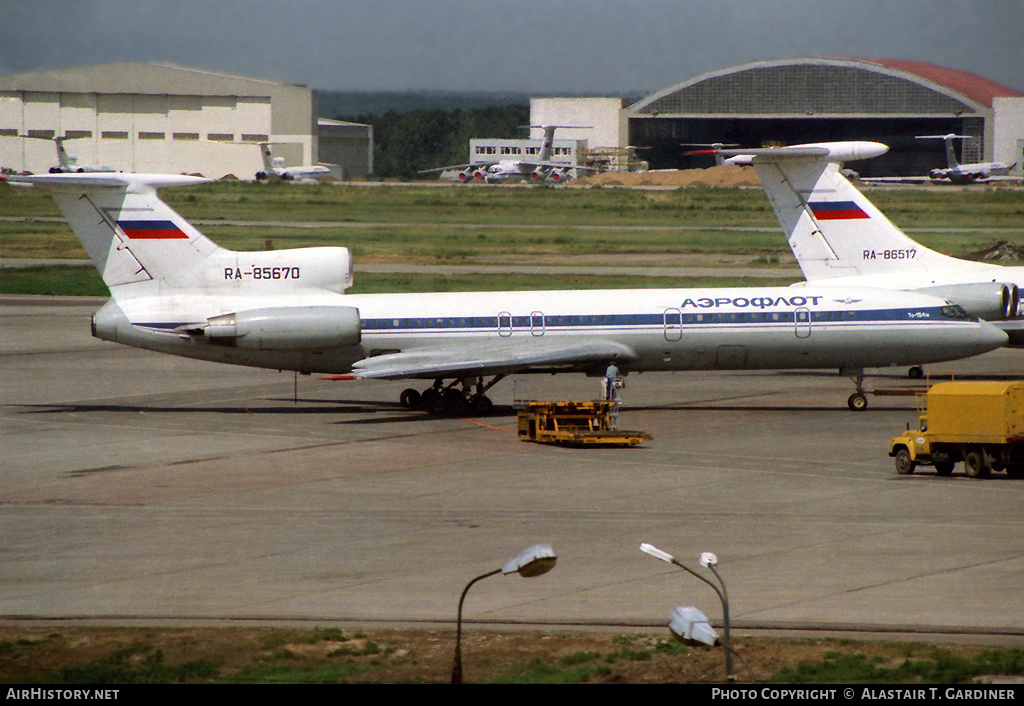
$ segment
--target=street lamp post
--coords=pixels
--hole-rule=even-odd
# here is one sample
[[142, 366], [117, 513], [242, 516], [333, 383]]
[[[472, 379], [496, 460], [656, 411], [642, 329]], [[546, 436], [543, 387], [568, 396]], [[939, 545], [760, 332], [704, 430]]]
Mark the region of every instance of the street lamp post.
[[471, 586], [483, 579], [501, 573], [508, 575], [516, 572], [523, 577], [533, 577], [541, 575], [551, 570], [555, 565], [557, 558], [551, 546], [538, 544], [531, 546], [509, 561], [503, 567], [478, 576], [470, 581], [463, 590], [458, 604], [456, 641], [454, 662], [451, 680], [451, 684], [462, 684], [461, 634], [462, 614], [464, 601]]
[[725, 650], [726, 672], [728, 681], [734, 681], [732, 651], [730, 632], [729, 605], [725, 584], [723, 580], [715, 567], [718, 561], [716, 555], [710, 552], [703, 552], [699, 558], [699, 563], [710, 570], [718, 581], [718, 585], [693, 570], [679, 561], [673, 556], [647, 543], [641, 543], [640, 550], [661, 560], [672, 564], [684, 570], [709, 585], [716, 593], [720, 599], [723, 611], [724, 633], [723, 646]]

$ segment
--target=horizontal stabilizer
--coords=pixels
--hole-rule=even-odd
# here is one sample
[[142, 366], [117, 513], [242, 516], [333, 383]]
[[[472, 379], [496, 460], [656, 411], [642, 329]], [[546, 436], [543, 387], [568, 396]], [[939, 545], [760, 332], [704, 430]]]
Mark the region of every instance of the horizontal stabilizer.
[[13, 184], [26, 184], [56, 190], [68, 188], [73, 189], [118, 188], [125, 189], [130, 192], [150, 191], [156, 188], [195, 185], [213, 181], [207, 178], [184, 175], [118, 173], [103, 172], [99, 173], [63, 173], [29, 176], [9, 176], [3, 178]]
[[881, 143], [864, 141], [844, 141], [839, 142], [813, 143], [775, 148], [722, 150], [721, 155], [728, 157], [752, 156], [754, 163], [778, 162], [793, 160], [815, 161], [820, 160], [837, 163], [860, 160], [879, 156], [888, 152], [888, 146]]

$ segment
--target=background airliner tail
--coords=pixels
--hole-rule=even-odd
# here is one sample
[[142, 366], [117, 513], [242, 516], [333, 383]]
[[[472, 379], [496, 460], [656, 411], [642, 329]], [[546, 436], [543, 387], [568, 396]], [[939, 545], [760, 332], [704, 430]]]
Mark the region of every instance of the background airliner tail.
[[911, 268], [917, 270], [949, 266], [954, 259], [924, 247], [907, 236], [887, 218], [839, 172], [839, 165], [826, 156], [788, 156], [785, 148], [758, 153], [752, 161], [766, 193], [807, 281], [851, 276], [895, 273]]

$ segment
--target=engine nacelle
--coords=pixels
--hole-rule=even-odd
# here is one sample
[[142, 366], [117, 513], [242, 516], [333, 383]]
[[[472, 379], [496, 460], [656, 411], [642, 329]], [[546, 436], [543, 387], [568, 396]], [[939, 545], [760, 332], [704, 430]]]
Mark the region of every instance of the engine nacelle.
[[202, 333], [214, 343], [248, 349], [267, 350], [297, 350], [331, 348], [357, 345], [361, 339], [361, 321], [358, 309], [354, 307], [311, 306], [307, 307], [276, 307], [231, 313], [210, 318]]
[[263, 294], [278, 292], [290, 292], [300, 289], [325, 289], [340, 293], [353, 284], [351, 251], [347, 248], [334, 246], [319, 246], [281, 250], [224, 252], [207, 260], [207, 267], [204, 273], [206, 287], [222, 289], [226, 288], [238, 291], [257, 291]]
[[923, 288], [915, 291], [941, 297], [961, 306], [967, 313], [985, 320], [1004, 320], [1018, 316], [1020, 304], [1020, 294], [1017, 285], [1010, 283], [985, 282], [977, 283], [941, 285]]

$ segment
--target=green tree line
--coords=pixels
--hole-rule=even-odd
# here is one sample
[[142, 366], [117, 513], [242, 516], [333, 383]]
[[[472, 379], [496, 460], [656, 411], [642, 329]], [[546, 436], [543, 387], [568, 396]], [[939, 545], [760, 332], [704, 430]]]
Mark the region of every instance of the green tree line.
[[469, 157], [469, 142], [471, 138], [525, 139], [530, 133], [523, 127], [529, 125], [529, 105], [509, 105], [474, 109], [445, 111], [440, 109], [416, 110], [401, 113], [393, 110], [377, 115], [337, 116], [338, 120], [367, 124], [373, 126], [374, 146], [374, 176], [385, 178], [416, 178], [419, 171], [467, 162]]

